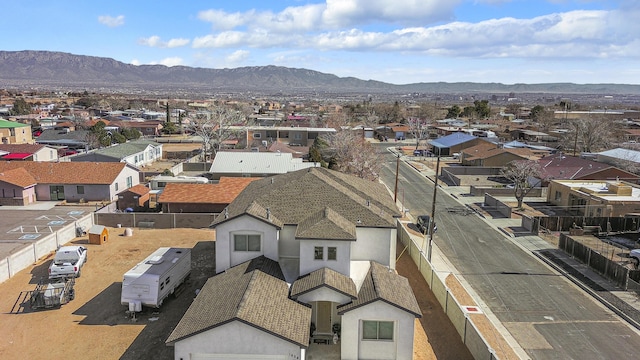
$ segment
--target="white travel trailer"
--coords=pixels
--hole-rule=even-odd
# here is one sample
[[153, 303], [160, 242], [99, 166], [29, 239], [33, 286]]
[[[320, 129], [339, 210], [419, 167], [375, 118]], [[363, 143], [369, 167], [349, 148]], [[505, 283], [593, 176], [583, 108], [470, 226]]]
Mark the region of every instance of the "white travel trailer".
[[165, 298], [174, 293], [175, 289], [184, 282], [191, 272], [191, 249], [187, 248], [173, 248], [163, 247], [158, 249], [141, 262], [125, 273], [123, 279], [121, 297], [121, 304], [129, 306], [129, 311], [134, 312], [140, 312], [142, 309], [142, 305], [155, 308], [159, 308], [162, 304]]
[[210, 181], [205, 177], [191, 176], [167, 176], [159, 175], [150, 179], [149, 188], [152, 190], [163, 190], [167, 183], [184, 183], [201, 184], [205, 184]]

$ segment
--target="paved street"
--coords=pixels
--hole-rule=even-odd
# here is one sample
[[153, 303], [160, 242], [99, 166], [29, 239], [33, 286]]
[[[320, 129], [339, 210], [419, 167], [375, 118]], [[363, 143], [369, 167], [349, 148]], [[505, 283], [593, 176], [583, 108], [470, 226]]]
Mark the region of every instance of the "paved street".
[[[508, 238], [493, 226], [477, 215], [446, 210], [462, 206], [457, 200], [439, 189], [437, 196], [435, 217], [439, 229], [433, 241], [463, 279], [471, 286], [484, 305], [504, 326], [531, 359], [590, 359], [637, 358], [635, 349], [640, 347], [640, 335], [620, 319], [566, 279], [515, 244], [520, 238]], [[403, 202], [413, 216], [431, 213], [433, 182], [402, 161], [400, 165], [398, 200]], [[393, 154], [385, 153], [386, 162], [381, 178], [393, 191], [395, 182], [396, 160]]]

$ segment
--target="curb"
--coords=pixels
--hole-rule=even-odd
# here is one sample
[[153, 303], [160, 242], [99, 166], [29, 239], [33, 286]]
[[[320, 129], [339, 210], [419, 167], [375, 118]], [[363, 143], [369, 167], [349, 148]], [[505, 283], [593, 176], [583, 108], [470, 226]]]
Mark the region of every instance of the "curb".
[[553, 261], [542, 254], [538, 251], [533, 251], [532, 253], [541, 260], [575, 284], [617, 315], [626, 321], [636, 329], [640, 330], [640, 323], [632, 318], [596, 292], [573, 275], [565, 270]]

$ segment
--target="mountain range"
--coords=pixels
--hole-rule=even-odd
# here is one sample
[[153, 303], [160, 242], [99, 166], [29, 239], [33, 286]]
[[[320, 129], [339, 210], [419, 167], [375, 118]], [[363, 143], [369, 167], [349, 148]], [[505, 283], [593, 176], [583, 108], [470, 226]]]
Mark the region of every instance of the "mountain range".
[[377, 81], [338, 76], [311, 70], [276, 66], [261, 66], [219, 69], [199, 68], [183, 66], [145, 65], [126, 64], [110, 58], [88, 56], [59, 52], [25, 50], [21, 51], [0, 51], [0, 76], [3, 86], [25, 87], [76, 88], [95, 90], [133, 90], [178, 91], [279, 92], [386, 93], [390, 94], [415, 93], [511, 93], [592, 94], [640, 94], [640, 85], [552, 83], [544, 84], [514, 84], [461, 82], [457, 83], [435, 82], [398, 85]]

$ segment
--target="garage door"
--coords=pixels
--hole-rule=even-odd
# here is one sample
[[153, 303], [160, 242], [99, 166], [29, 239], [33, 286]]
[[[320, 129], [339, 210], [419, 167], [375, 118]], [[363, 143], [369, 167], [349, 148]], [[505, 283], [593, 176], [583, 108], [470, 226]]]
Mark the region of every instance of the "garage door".
[[248, 355], [226, 354], [191, 354], [191, 360], [216, 360], [221, 359], [244, 360], [287, 360], [288, 358], [287, 356], [279, 355]]

